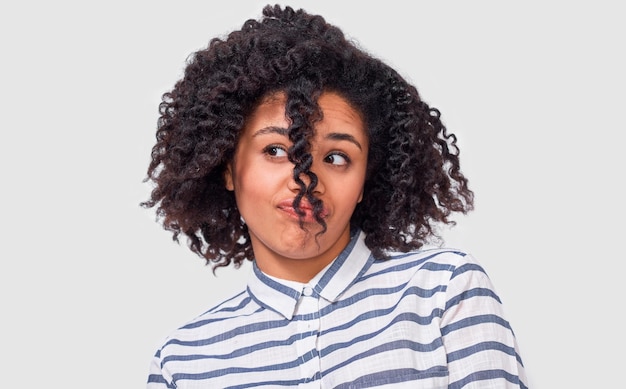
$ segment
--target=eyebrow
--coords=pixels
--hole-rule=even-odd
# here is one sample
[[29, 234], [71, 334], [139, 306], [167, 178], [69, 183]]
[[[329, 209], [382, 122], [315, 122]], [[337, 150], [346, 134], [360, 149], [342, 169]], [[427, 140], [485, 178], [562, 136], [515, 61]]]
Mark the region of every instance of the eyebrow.
[[255, 137], [261, 135], [269, 134], [274, 133], [284, 136], [288, 136], [288, 129], [286, 128], [278, 127], [274, 126], [270, 126], [268, 127], [262, 128], [255, 132], [252, 136]]
[[[326, 135], [324, 139], [332, 140], [347, 141], [352, 143], [362, 150], [361, 144], [357, 141], [355, 137], [349, 134], [345, 133], [337, 133], [333, 132]], [[288, 136], [288, 129], [283, 127], [269, 126], [260, 129], [252, 135], [254, 137], [267, 134], [278, 134], [282, 136]]]
[[361, 144], [357, 141], [355, 137], [349, 134], [345, 133], [330, 133], [325, 136], [326, 139], [335, 140], [339, 140], [348, 141], [352, 143], [357, 146], [361, 151], [363, 149], [362, 148]]

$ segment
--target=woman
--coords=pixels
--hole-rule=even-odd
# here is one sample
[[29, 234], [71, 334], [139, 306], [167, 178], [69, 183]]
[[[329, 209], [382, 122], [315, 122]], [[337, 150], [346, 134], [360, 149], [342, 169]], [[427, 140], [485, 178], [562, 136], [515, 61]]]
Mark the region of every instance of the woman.
[[436, 223], [451, 224], [450, 214], [471, 211], [474, 197], [460, 168], [455, 135], [448, 133], [437, 110], [424, 103], [416, 90], [393, 69], [347, 41], [341, 30], [317, 16], [288, 7], [266, 6], [261, 21], [250, 20], [223, 40], [214, 38], [206, 49], [196, 52], [183, 77], [164, 98], [148, 176], [156, 185], [145, 207], [156, 207], [164, 226], [177, 239], [183, 234], [193, 251], [217, 267], [253, 261], [253, 271], [246, 290], [175, 330], [155, 355], [148, 381], [148, 388], [301, 387], [332, 388], [399, 387], [442, 388], [525, 388], [525, 374], [514, 336], [487, 275], [472, 256], [450, 249], [423, 250], [422, 245], [435, 234]]

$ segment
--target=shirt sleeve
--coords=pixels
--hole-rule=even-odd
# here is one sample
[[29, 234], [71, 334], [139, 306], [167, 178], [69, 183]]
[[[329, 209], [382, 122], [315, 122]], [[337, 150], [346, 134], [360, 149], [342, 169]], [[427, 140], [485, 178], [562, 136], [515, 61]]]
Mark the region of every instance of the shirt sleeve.
[[449, 378], [449, 389], [469, 388], [494, 389], [527, 388], [527, 382], [524, 368], [513, 331], [504, 314], [502, 304], [489, 278], [484, 270], [472, 256], [466, 254], [460, 264], [453, 269], [446, 291], [446, 303], [441, 322], [441, 330], [448, 360]]
[[166, 378], [162, 371], [161, 366], [160, 349], [153, 358], [150, 366], [148, 378], [147, 383], [147, 389], [173, 389], [177, 387], [166, 379]]

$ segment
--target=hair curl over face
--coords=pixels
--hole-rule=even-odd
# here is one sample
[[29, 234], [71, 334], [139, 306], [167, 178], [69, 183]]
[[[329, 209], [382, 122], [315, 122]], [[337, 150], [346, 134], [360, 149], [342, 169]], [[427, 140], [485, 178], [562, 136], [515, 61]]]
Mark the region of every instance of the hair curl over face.
[[[323, 91], [336, 91], [362, 113], [369, 137], [369, 156], [363, 197], [350, 222], [367, 233], [366, 243], [376, 257], [385, 257], [386, 250], [407, 251], [421, 247], [434, 230], [434, 223], [454, 224], [449, 218], [452, 212], [468, 212], [473, 207], [473, 194], [460, 168], [455, 136], [447, 131], [440, 119], [440, 112], [422, 101], [415, 87], [409, 84], [394, 70], [348, 41], [340, 29], [327, 23], [322, 17], [285, 7], [267, 5], [260, 20], [247, 20], [240, 30], [231, 32], [226, 39], [213, 38], [207, 48], [196, 52], [189, 60], [183, 77], [164, 97], [159, 107], [160, 117], [147, 178], [155, 184], [149, 200], [141, 204], [147, 208], [155, 207], [165, 229], [172, 232], [176, 241], [181, 233], [188, 238], [190, 250], [218, 266], [238, 265], [254, 256], [247, 229], [239, 214], [233, 193], [225, 189], [224, 171], [234, 155], [239, 135], [247, 117], [264, 96], [281, 91], [287, 96], [286, 113], [290, 122], [289, 137], [293, 145], [287, 152], [294, 167], [294, 176], [301, 189], [294, 206], [305, 196], [319, 210], [321, 201], [312, 196], [317, 177], [310, 169], [312, 161], [309, 151], [314, 125], [322, 116], [316, 101]], [[308, 187], [300, 178], [303, 173], [310, 177]]]

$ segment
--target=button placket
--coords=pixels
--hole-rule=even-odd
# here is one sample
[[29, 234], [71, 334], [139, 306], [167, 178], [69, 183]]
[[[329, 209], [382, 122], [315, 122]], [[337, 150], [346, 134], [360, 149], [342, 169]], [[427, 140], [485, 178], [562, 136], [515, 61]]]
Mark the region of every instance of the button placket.
[[[299, 319], [298, 326], [298, 330], [302, 337], [297, 343], [298, 354], [308, 360], [300, 365], [302, 377], [311, 378], [317, 376], [320, 370], [319, 352], [317, 348], [317, 340], [319, 333], [319, 297], [316, 296], [312, 288], [307, 286], [303, 288], [301, 299], [298, 310]], [[302, 383], [299, 387], [304, 388], [319, 388], [319, 381]]]

